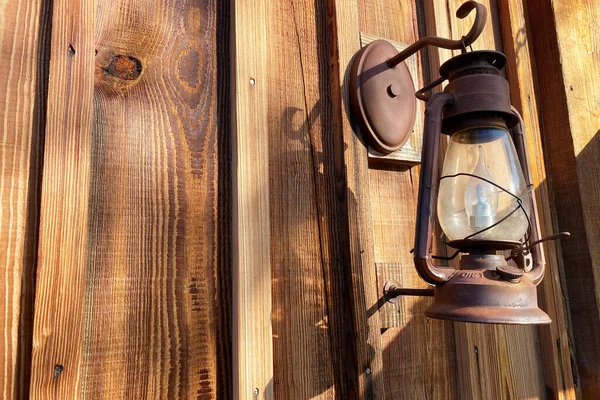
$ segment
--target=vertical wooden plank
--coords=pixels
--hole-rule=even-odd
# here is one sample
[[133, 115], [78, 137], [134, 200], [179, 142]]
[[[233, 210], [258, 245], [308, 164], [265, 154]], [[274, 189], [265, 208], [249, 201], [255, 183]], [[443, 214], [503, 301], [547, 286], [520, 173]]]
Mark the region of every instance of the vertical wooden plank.
[[[391, 307], [399, 314], [401, 327], [388, 329], [382, 332], [385, 386], [386, 394], [392, 398], [405, 397], [446, 399], [457, 397], [456, 381], [447, 377], [456, 377], [453, 330], [452, 324], [441, 321], [428, 320], [423, 312], [431, 303], [430, 299], [406, 296], [400, 299], [396, 306]], [[410, 251], [414, 244], [414, 226], [416, 215], [416, 196], [418, 188], [419, 167], [394, 166], [381, 162], [372, 164], [369, 171], [370, 183], [370, 202], [373, 212], [375, 256], [377, 263], [396, 263], [401, 266], [401, 273], [394, 277], [406, 288], [428, 287], [417, 275]], [[364, 0], [359, 2], [360, 30], [385, 39], [394, 40], [409, 44], [417, 40], [425, 22], [422, 18], [422, 4], [415, 2], [374, 1]], [[416, 54], [418, 68], [415, 77], [419, 86], [423, 86], [422, 71], [423, 67], [421, 55]], [[423, 102], [418, 102], [419, 113], [416, 118], [423, 118]], [[378, 281], [378, 291], [382, 289], [385, 282]]]
[[33, 327], [33, 304], [39, 209], [39, 191], [40, 187], [47, 88], [49, 28], [51, 12], [48, 2], [38, 1], [13, 1], [0, 3], [0, 95], [0, 120], [2, 124], [0, 143], [0, 330], [5, 333], [0, 337], [0, 363], [2, 370], [0, 377], [0, 397], [7, 399], [28, 397]]
[[359, 382], [358, 398], [385, 398], [382, 355], [381, 326], [377, 310], [379, 295], [377, 286], [374, 251], [373, 226], [371, 213], [367, 146], [362, 137], [354, 131], [347, 114], [348, 98], [348, 73], [352, 59], [360, 47], [358, 3], [354, 1], [336, 1], [330, 0], [328, 4], [329, 36], [334, 44], [330, 63], [332, 70], [331, 80], [335, 133], [341, 141], [336, 142], [336, 171], [345, 171], [346, 190], [339, 194], [345, 203], [345, 217], [338, 220], [342, 230], [348, 231], [350, 254], [349, 264], [352, 290], [351, 304], [354, 310], [355, 345]]
[[269, 85], [267, 70], [267, 2], [260, 0], [231, 1], [233, 34], [232, 41], [232, 97], [234, 104], [232, 111], [233, 155], [234, 219], [233, 226], [234, 242], [233, 287], [234, 397], [243, 399], [255, 397], [273, 399], [273, 359], [271, 315], [271, 277], [270, 258], [268, 133], [267, 108], [267, 93]]
[[75, 398], [80, 381], [86, 258], [90, 159], [92, 132], [94, 61], [94, 2], [79, 0], [56, 0], [53, 5], [51, 57], [47, 117], [42, 190], [38, 269], [36, 283], [31, 386], [31, 397]]
[[545, 391], [538, 346], [534, 337], [535, 329], [520, 329], [514, 326], [505, 326], [491, 327], [481, 324], [455, 323], [455, 331], [458, 359], [459, 382], [461, 397], [478, 399], [488, 398], [492, 399], [535, 398], [545, 398]]
[[571, 232], [571, 237], [561, 243], [562, 254], [564, 262], [564, 277], [566, 282], [579, 372], [574, 374], [574, 382], [580, 389], [583, 398], [600, 398], [600, 305], [600, 207], [600, 164], [598, 160], [600, 152], [600, 18], [600, 4], [596, 1], [577, 0], [568, 2], [550, 1], [527, 1], [538, 80], [542, 137], [544, 141], [546, 158], [554, 192], [558, 228]]
[[96, 40], [93, 136], [92, 142], [87, 266], [81, 394], [92, 397], [99, 393], [110, 398], [169, 397], [196, 397], [204, 399], [231, 396], [230, 386], [228, 309], [230, 302], [227, 277], [229, 273], [228, 228], [222, 221], [230, 217], [227, 188], [230, 184], [227, 163], [229, 142], [226, 126], [219, 122], [229, 117], [223, 104], [228, 95], [227, 81], [219, 78], [218, 69], [230, 48], [218, 43], [218, 29], [227, 29], [229, 20], [217, 17], [228, 10], [213, 1], [197, 3], [174, 0], [159, 0], [142, 9], [137, 1], [98, 1], [96, 5]]
[[[450, 19], [455, 17], [455, 11], [449, 9], [445, 0], [423, 0], [418, 3], [422, 4], [427, 36], [435, 36], [456, 39], [459, 35], [453, 33]], [[428, 58], [430, 74], [429, 79], [433, 81], [439, 77], [439, 68], [442, 63], [453, 56], [453, 50], [443, 49], [435, 47], [429, 47], [427, 50], [429, 56]], [[442, 89], [439, 86], [436, 90]]]
[[[520, 112], [525, 122], [527, 149], [529, 156], [530, 172], [536, 192], [536, 198], [542, 237], [551, 236], [556, 230], [552, 215], [556, 210], [550, 200], [550, 184], [546, 170], [542, 138], [540, 130], [538, 106], [539, 105], [531, 44], [531, 27], [522, 2], [514, 0], [498, 0], [498, 6], [503, 38], [503, 49], [507, 57], [507, 75], [511, 88], [512, 103]], [[566, 293], [563, 288], [560, 271], [560, 250], [556, 242], [546, 242], [544, 246], [547, 272], [540, 288], [539, 304], [550, 316], [554, 323], [538, 327], [540, 346], [543, 362], [546, 391], [548, 397], [557, 399], [574, 398], [576, 394], [576, 388], [573, 381], [571, 358], [575, 358], [574, 351], [569, 344], [574, 342], [569, 332], [570, 315], [566, 306]]]
[[229, 251], [230, 184], [228, 124], [228, 78], [217, 71], [217, 65], [225, 65], [229, 48], [215, 25], [229, 29], [228, 7], [212, 2], [184, 4], [178, 0], [161, 0], [141, 9], [138, 1], [100, 1], [84, 3], [65, 1], [55, 4], [51, 77], [40, 235], [40, 251], [31, 392], [32, 397], [76, 398], [83, 397], [137, 398], [142, 397], [231, 397], [228, 275], [230, 270]]
[[269, 22], [267, 64], [270, 78], [268, 94], [269, 148], [269, 177], [271, 240], [271, 254], [273, 287], [274, 398], [307, 398], [325, 397], [334, 398], [335, 394], [328, 321], [328, 306], [323, 273], [329, 262], [323, 258], [328, 247], [326, 232], [321, 233], [320, 228], [325, 219], [318, 196], [319, 175], [324, 159], [318, 141], [326, 132], [319, 118], [328, 118], [327, 100], [318, 103], [322, 95], [327, 96], [319, 86], [320, 74], [319, 57], [327, 57], [326, 51], [320, 54], [317, 36], [317, 11], [314, 1], [292, 1], [288, 2], [270, 2], [267, 13]]
[[331, 94], [331, 71], [329, 67], [331, 44], [327, 32], [327, 1], [297, 1], [288, 2], [270, 2], [267, 13], [269, 21], [267, 67], [269, 76], [268, 105], [270, 218], [273, 291], [274, 397], [279, 398], [352, 398], [358, 395], [353, 336], [352, 309], [349, 305], [351, 287], [345, 280], [349, 258], [348, 234], [338, 222], [345, 217], [339, 189], [344, 187], [343, 170], [336, 170], [336, 141], [338, 132], [334, 128]]
[[[382, 333], [386, 395], [390, 398], [409, 398], [450, 399], [458, 397], [456, 360], [452, 322], [430, 319], [424, 315], [425, 309], [431, 305], [431, 298], [410, 296], [403, 296], [394, 304], [387, 304], [383, 306], [393, 310], [397, 317], [396, 327], [387, 329]], [[403, 288], [425, 288], [429, 286], [417, 275], [410, 250], [414, 244], [414, 226], [416, 218], [417, 199], [418, 169], [401, 166], [380, 165], [377, 169], [371, 167], [370, 176], [375, 242], [375, 255], [378, 263], [394, 263], [397, 274], [392, 279], [398, 280]], [[386, 281], [378, 280], [379, 287], [383, 287]]]

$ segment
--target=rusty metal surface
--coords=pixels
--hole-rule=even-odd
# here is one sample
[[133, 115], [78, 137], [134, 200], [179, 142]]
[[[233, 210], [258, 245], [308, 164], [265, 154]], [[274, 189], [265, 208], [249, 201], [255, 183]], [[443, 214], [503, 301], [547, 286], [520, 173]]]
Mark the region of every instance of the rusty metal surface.
[[388, 154], [401, 148], [406, 142], [410, 136], [416, 115], [416, 104], [414, 84], [408, 68], [404, 63], [393, 68], [387, 67], [386, 60], [395, 55], [397, 51], [394, 46], [383, 40], [376, 40], [363, 48], [357, 55], [353, 63], [350, 82], [350, 102], [354, 117], [372, 148], [383, 154]]
[[434, 223], [432, 210], [435, 210], [436, 199], [432, 192], [437, 186], [439, 173], [438, 169], [439, 161], [438, 153], [441, 134], [442, 114], [445, 109], [452, 106], [455, 98], [450, 94], [442, 92], [433, 95], [427, 104], [425, 114], [422, 167], [420, 173], [420, 181], [418, 195], [418, 205], [415, 237], [414, 256], [415, 266], [421, 278], [432, 285], [444, 283], [449, 280], [456, 271], [451, 268], [442, 268], [434, 265], [430, 250], [432, 246], [432, 232]]
[[[441, 67], [440, 74], [450, 80], [443, 93], [451, 97], [440, 107], [439, 94], [432, 96], [427, 103], [426, 122], [417, 219], [415, 253], [415, 265], [420, 275], [431, 284], [432, 265], [430, 252], [433, 229], [433, 210], [432, 188], [436, 188], [439, 182], [437, 157], [439, 149], [438, 142], [442, 132], [450, 134], [469, 127], [500, 126], [507, 128], [517, 127], [513, 134], [519, 159], [522, 163], [527, 184], [530, 184], [525, 151], [518, 117], [511, 108], [508, 84], [499, 74], [499, 68], [504, 67], [505, 57], [497, 52], [480, 51], [463, 54], [453, 58]], [[435, 282], [434, 303], [425, 311], [428, 317], [468, 322], [514, 324], [546, 324], [551, 322], [549, 316], [538, 307], [536, 286], [543, 278], [544, 262], [538, 246], [532, 252], [534, 266], [530, 272], [525, 273], [524, 257], [520, 257], [516, 267], [508, 264], [504, 256], [496, 255], [496, 251], [511, 249], [518, 252], [524, 245], [517, 241], [457, 240], [448, 243], [462, 252], [459, 268], [443, 282]], [[531, 238], [532, 242], [539, 239], [536, 214], [534, 209]], [[432, 110], [443, 111], [443, 117], [431, 114]]]
[[501, 53], [494, 51], [475, 51], [456, 56], [449, 60], [440, 67], [440, 73], [442, 77], [448, 77], [449, 82], [444, 91], [453, 95], [455, 99], [455, 104], [444, 112], [442, 129], [444, 133], [451, 134], [457, 131], [472, 127], [483, 126], [497, 126], [500, 121], [504, 120], [506, 128], [510, 129], [516, 125], [518, 121], [511, 108], [509, 85], [506, 79], [499, 75], [501, 70], [505, 63], [505, 56]]
[[466, 47], [471, 45], [480, 35], [483, 31], [487, 18], [487, 9], [483, 5], [473, 1], [467, 1], [458, 8], [456, 15], [459, 19], [463, 19], [474, 9], [476, 13], [473, 25], [469, 32], [459, 40], [454, 40], [432, 36], [425, 37], [414, 43], [406, 49], [387, 61], [388, 65], [392, 67], [399, 64], [405, 60], [410, 56], [428, 45], [449, 49], [463, 49], [463, 52], [466, 51]]
[[525, 276], [521, 277], [518, 282], [503, 279], [497, 271], [498, 265], [493, 269], [460, 270], [446, 283], [436, 286], [434, 293], [434, 303], [424, 312], [428, 317], [467, 322], [505, 324], [547, 324], [552, 321], [547, 314], [538, 307], [536, 285]]
[[434, 297], [434, 289], [432, 288], [422, 289], [424, 288], [403, 288], [398, 281], [392, 280], [384, 284], [383, 293], [384, 297], [388, 302], [393, 303], [397, 302], [401, 296], [417, 296]]
[[[532, 248], [533, 267], [528, 268], [525, 261], [526, 243], [497, 240], [493, 241], [464, 239], [450, 242], [462, 255], [458, 270], [435, 266], [431, 252], [436, 199], [434, 195], [439, 183], [439, 146], [442, 133], [450, 134], [467, 128], [486, 127], [499, 127], [513, 130], [513, 139], [527, 184], [531, 184], [529, 176], [520, 117], [511, 106], [509, 84], [499, 73], [506, 63], [505, 55], [495, 51], [474, 51], [467, 53], [466, 48], [482, 33], [487, 14], [485, 6], [469, 0], [458, 9], [457, 16], [462, 19], [475, 8], [476, 18], [470, 32], [459, 41], [432, 37], [423, 38], [399, 53], [387, 42], [380, 40], [373, 42], [358, 53], [352, 67], [350, 85], [350, 99], [353, 113], [373, 148], [384, 153], [399, 149], [407, 139], [413, 124], [416, 107], [413, 83], [407, 68], [402, 61], [426, 45], [432, 45], [453, 49], [462, 48], [463, 53], [449, 60], [440, 67], [441, 78], [417, 92], [417, 97], [427, 100], [424, 126], [422, 164], [420, 178], [414, 252], [415, 267], [421, 278], [434, 286], [434, 303], [425, 311], [429, 317], [470, 322], [516, 324], [545, 324], [551, 322], [547, 314], [538, 308], [536, 286], [544, 276], [544, 261], [540, 245]], [[384, 290], [385, 299], [392, 301], [402, 295], [427, 295], [432, 291], [403, 288], [391, 281], [386, 283]], [[540, 240], [536, 209], [534, 200], [531, 233], [527, 238], [532, 243]], [[450, 80], [443, 92], [427, 97], [425, 92], [446, 79]], [[513, 250], [512, 256], [506, 258], [495, 253], [501, 250]], [[510, 258], [516, 261], [517, 267], [507, 264]]]

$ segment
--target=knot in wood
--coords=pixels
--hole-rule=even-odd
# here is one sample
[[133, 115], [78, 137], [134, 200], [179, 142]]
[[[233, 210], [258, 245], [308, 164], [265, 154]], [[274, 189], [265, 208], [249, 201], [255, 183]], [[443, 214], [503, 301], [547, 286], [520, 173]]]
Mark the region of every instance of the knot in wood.
[[141, 74], [142, 68], [142, 64], [140, 60], [136, 58], [130, 56], [124, 55], [115, 55], [111, 60], [109, 64], [106, 68], [103, 68], [104, 71], [120, 79], [127, 80], [136, 80]]

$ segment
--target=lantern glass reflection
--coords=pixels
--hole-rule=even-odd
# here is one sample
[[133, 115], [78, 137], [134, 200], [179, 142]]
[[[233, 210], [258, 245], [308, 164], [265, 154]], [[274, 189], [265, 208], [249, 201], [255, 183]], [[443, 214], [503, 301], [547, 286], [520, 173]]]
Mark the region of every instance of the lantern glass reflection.
[[[526, 232], [528, 225], [527, 216], [530, 212], [531, 200], [513, 142], [505, 129], [493, 127], [467, 129], [456, 133], [450, 137], [449, 146], [446, 154], [439, 188], [437, 208], [439, 222], [449, 240], [473, 239], [494, 240], [520, 240]], [[517, 200], [510, 192], [521, 199], [523, 208], [513, 212], [519, 205]], [[498, 222], [512, 212], [509, 217], [499, 223]], [[484, 230], [497, 223], [492, 228]]]

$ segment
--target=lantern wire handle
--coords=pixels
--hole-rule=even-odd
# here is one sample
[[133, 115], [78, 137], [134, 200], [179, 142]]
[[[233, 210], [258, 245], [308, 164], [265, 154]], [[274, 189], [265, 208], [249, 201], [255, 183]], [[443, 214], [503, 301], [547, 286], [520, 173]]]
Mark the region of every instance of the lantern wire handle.
[[525, 248], [522, 250], [527, 251], [528, 251], [535, 246], [539, 244], [547, 241], [565, 239], [571, 236], [569, 232], [559, 232], [559, 233], [540, 239], [530, 244]]
[[415, 93], [415, 97], [419, 99], [420, 100], [427, 102], [429, 100], [429, 96], [425, 94], [425, 93], [429, 91], [443, 82], [446, 78], [444, 77], [440, 77], [434, 81], [424, 87], [420, 89]]
[[517, 257], [521, 254], [527, 255], [531, 249], [535, 246], [539, 244], [547, 241], [551, 241], [565, 239], [571, 236], [569, 232], [559, 232], [559, 233], [537, 240], [530, 244], [525, 247], [522, 247], [512, 252], [510, 256], [506, 257], [506, 261], [513, 259]]
[[467, 240], [488, 230], [498, 225], [507, 219], [521, 208], [527, 220], [528, 228], [527, 239], [524, 240], [526, 243], [529, 239], [531, 228], [531, 222], [529, 217], [522, 204], [523, 201], [522, 198], [525, 194], [530, 193], [533, 188], [533, 185], [529, 185], [526, 191], [519, 196], [512, 193], [508, 190], [488, 179], [473, 174], [467, 173], [458, 173], [456, 174], [440, 176], [439, 180], [461, 176], [467, 176], [475, 178], [486, 182], [490, 184], [507, 193], [514, 198], [515, 198], [518, 204], [515, 208], [502, 218], [491, 225], [486, 227], [463, 238], [463, 240]]
[[[508, 190], [488, 179], [469, 173], [459, 173], [455, 174], [441, 176], [438, 182], [446, 178], [451, 178], [461, 176], [469, 176], [486, 182], [509, 194], [511, 196], [518, 202], [517, 206], [506, 215], [491, 225], [488, 226], [463, 238], [463, 240], [467, 240], [495, 227], [502, 223], [519, 210], [522, 210], [527, 220], [527, 233], [520, 247], [523, 253], [538, 243], [545, 241], [562, 238], [563, 236], [554, 238], [552, 237], [536, 241], [525, 248], [525, 244], [528, 242], [531, 235], [531, 221], [529, 216], [523, 206], [523, 196], [531, 192], [533, 188], [533, 185], [528, 185], [526, 191], [519, 196], [512, 193]], [[431, 259], [444, 260], [449, 261], [457, 257], [461, 252], [460, 248], [450, 256], [431, 255]], [[508, 260], [517, 256], [519, 252], [514, 252], [505, 260]], [[413, 253], [414, 249], [409, 252]]]

